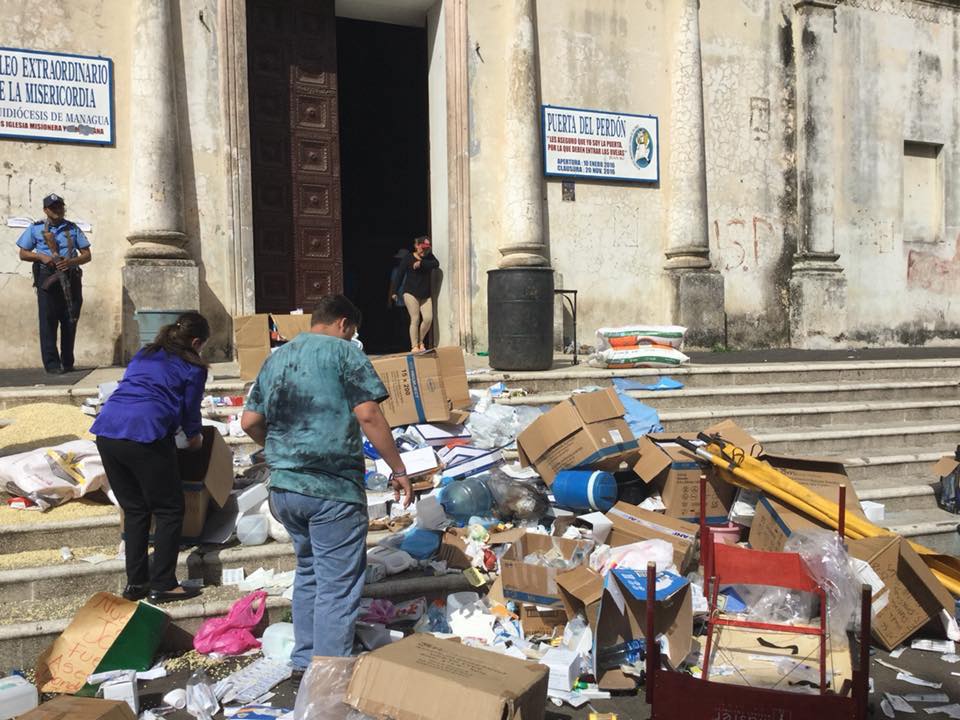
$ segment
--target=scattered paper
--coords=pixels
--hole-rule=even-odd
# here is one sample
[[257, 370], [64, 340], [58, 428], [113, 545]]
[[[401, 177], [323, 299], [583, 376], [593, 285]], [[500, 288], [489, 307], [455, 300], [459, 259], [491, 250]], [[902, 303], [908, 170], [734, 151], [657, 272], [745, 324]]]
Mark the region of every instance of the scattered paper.
[[955, 643], [951, 640], [916, 639], [911, 644], [912, 649], [936, 652], [943, 654], [953, 654], [956, 650]]
[[161, 663], [156, 666], [146, 671], [137, 671], [137, 680], [152, 680], [164, 677], [167, 675], [167, 670]]
[[522, 468], [518, 463], [516, 463], [509, 465], [504, 465], [499, 469], [510, 477], [515, 479], [519, 479], [523, 480], [528, 479], [535, 479], [540, 477], [539, 475], [533, 467]]
[[239, 585], [244, 581], [245, 577], [244, 569], [242, 568], [230, 569], [223, 569], [221, 572], [222, 579], [221, 581], [222, 585]]
[[886, 717], [891, 719], [895, 718], [895, 714], [893, 709], [889, 701], [885, 698], [881, 700], [880, 707], [883, 713]]
[[942, 683], [937, 683], [920, 678], [906, 672], [901, 671], [897, 674], [896, 679], [916, 685], [938, 689], [942, 687]]
[[889, 669], [902, 673], [909, 674], [900, 668], [883, 660], [880, 658], [874, 658], [877, 663]]
[[948, 654], [941, 656], [941, 660], [950, 664], [954, 664], [960, 661], [960, 655], [954, 654]]
[[900, 646], [894, 650], [889, 653], [889, 657], [896, 659], [900, 657], [907, 648], [904, 646]]
[[949, 703], [951, 698], [945, 693], [910, 693], [902, 696], [905, 701], [912, 702], [935, 703]]
[[946, 714], [949, 717], [955, 719], [960, 720], [960, 704], [954, 702], [953, 704], [944, 706], [925, 708], [925, 712], [929, 714], [942, 713]]
[[80, 560], [94, 565], [97, 565], [112, 559], [110, 556], [101, 553], [93, 555], [81, 557]]
[[915, 709], [901, 696], [888, 693], [885, 693], [885, 698], [894, 711], [901, 712], [915, 713]]

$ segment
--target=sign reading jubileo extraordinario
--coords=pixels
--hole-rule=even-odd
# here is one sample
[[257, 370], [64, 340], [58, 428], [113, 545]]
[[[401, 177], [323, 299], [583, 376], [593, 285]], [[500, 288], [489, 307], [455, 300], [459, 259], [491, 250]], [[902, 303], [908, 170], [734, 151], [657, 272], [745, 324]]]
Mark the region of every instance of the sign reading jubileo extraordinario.
[[546, 175], [589, 179], [655, 183], [659, 181], [659, 125], [657, 116], [638, 115], [544, 105], [542, 109], [542, 130]]
[[113, 71], [112, 59], [107, 58], [29, 50], [0, 48], [0, 137], [24, 140], [52, 141], [109, 145], [114, 144]]

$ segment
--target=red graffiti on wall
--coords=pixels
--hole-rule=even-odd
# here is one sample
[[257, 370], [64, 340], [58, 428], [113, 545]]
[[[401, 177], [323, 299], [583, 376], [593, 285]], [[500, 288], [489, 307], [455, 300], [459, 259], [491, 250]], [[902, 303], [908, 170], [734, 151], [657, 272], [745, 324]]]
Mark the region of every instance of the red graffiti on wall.
[[940, 294], [955, 294], [960, 293], [960, 235], [958, 235], [953, 256], [948, 259], [942, 258], [933, 253], [914, 250], [909, 250], [907, 262], [907, 284], [910, 289], [921, 289]]

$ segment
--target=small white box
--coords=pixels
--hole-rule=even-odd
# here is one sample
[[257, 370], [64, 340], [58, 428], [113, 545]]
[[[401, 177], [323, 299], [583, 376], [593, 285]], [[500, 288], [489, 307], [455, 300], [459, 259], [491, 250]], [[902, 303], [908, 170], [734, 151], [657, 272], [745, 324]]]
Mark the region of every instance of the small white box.
[[[434, 473], [439, 470], [439, 462], [435, 452], [430, 446], [407, 452], [401, 453], [400, 457], [404, 464], [408, 477], [415, 477]], [[376, 467], [378, 472], [389, 478], [392, 472], [387, 462], [381, 459], [376, 461]]]
[[883, 522], [885, 518], [885, 504], [867, 500], [860, 501], [861, 509], [868, 520], [873, 523]]
[[238, 512], [242, 514], [256, 507], [265, 500], [267, 500], [269, 495], [269, 491], [266, 483], [258, 483], [240, 492], [237, 496], [237, 502]]
[[9, 720], [27, 712], [38, 706], [38, 693], [36, 687], [22, 677], [14, 675], [0, 679], [0, 720]]
[[471, 434], [463, 425], [441, 424], [419, 424], [410, 426], [406, 434], [410, 437], [414, 438], [421, 442], [434, 447], [442, 447], [455, 440], [467, 440], [471, 439]]
[[100, 687], [100, 692], [104, 699], [119, 700], [125, 701], [131, 708], [135, 716], [139, 716], [139, 700], [137, 692], [137, 686], [136, 671], [129, 671], [126, 675], [103, 683]]

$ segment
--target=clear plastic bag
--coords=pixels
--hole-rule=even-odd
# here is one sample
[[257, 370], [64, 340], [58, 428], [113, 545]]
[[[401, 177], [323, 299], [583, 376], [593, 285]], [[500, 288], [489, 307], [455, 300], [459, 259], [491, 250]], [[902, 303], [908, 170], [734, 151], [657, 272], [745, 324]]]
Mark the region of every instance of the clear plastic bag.
[[302, 678], [295, 705], [293, 716], [294, 720], [370, 720], [368, 716], [344, 704], [344, 698], [358, 657], [316, 657]]
[[834, 532], [825, 530], [810, 530], [793, 533], [786, 541], [783, 551], [798, 553], [810, 571], [811, 575], [826, 592], [828, 611], [828, 628], [832, 637], [841, 638], [850, 624], [855, 620], [860, 603], [860, 592], [861, 584], [851, 563], [847, 551], [838, 535]]
[[549, 498], [545, 487], [540, 483], [518, 480], [511, 478], [501, 471], [495, 469], [483, 477], [484, 481], [493, 498], [495, 515], [502, 520], [540, 520], [550, 508]]
[[201, 668], [195, 671], [190, 677], [186, 685], [186, 711], [199, 720], [211, 720], [212, 716], [218, 712], [220, 708], [213, 686], [204, 669]]

